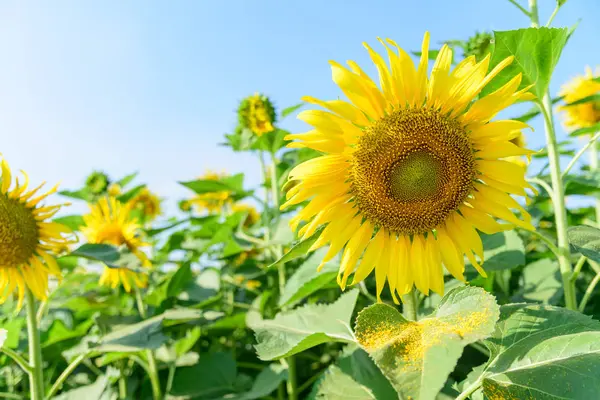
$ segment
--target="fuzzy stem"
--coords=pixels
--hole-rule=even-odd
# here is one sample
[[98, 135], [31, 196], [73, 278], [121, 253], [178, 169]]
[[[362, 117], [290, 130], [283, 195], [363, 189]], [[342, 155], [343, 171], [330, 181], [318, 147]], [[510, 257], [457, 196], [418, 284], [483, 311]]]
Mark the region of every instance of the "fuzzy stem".
[[52, 398], [58, 391], [62, 386], [64, 382], [69, 376], [82, 362], [88, 355], [86, 354], [81, 354], [74, 359], [62, 373], [54, 383], [46, 397], [48, 400]]
[[418, 317], [417, 316], [418, 303], [415, 290], [413, 286], [410, 292], [403, 296], [402, 297], [403, 308], [404, 314], [406, 318], [413, 321], [417, 321]]
[[44, 389], [43, 364], [41, 351], [40, 336], [37, 321], [35, 299], [32, 292], [27, 288], [25, 293], [26, 297], [26, 305], [29, 353], [29, 358], [31, 367], [31, 371], [29, 371], [30, 393], [31, 400], [42, 400], [44, 397]]

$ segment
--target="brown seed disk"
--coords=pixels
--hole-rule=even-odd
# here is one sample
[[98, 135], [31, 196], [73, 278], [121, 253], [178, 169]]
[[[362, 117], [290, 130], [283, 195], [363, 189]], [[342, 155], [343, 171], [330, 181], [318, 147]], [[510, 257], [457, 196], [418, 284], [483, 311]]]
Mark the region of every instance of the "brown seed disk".
[[400, 234], [422, 234], [440, 226], [452, 212], [456, 211], [472, 190], [477, 175], [472, 146], [464, 128], [459, 122], [433, 110], [416, 108], [396, 111], [367, 128], [358, 143], [351, 160], [350, 182], [355, 201], [362, 215], [376, 225]]
[[25, 205], [17, 200], [9, 198], [6, 194], [0, 193], [0, 267], [15, 267], [28, 261], [33, 256], [39, 240], [39, 235], [37, 223], [31, 209], [26, 207]]

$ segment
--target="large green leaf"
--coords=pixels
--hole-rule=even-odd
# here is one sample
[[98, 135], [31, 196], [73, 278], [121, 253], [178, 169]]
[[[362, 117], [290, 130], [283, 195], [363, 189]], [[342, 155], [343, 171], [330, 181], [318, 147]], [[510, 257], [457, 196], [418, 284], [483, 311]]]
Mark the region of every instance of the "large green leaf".
[[344, 342], [350, 342], [354, 341], [349, 325], [358, 295], [358, 290], [353, 290], [342, 295], [337, 301], [332, 304], [306, 305], [294, 310], [280, 313], [272, 320], [264, 320], [258, 312], [248, 312], [246, 323], [255, 332], [257, 343], [256, 348], [259, 358], [263, 360], [271, 360], [289, 356], [300, 352], [323, 343], [335, 341]]
[[471, 343], [481, 340], [491, 335], [499, 315], [499, 309], [494, 297], [480, 288], [465, 286], [453, 289], [445, 295], [434, 313], [430, 316], [417, 322], [407, 320], [393, 307], [380, 303], [366, 308], [360, 312], [357, 319], [355, 332], [357, 340], [370, 355], [392, 384], [402, 398], [413, 398], [423, 400], [434, 399], [443, 387], [448, 376], [452, 371], [461, 355], [464, 347]]
[[193, 367], [178, 368], [174, 377], [172, 387], [169, 395], [175, 398], [181, 399], [202, 398], [214, 399], [227, 394], [234, 392], [237, 373], [236, 362], [230, 353], [206, 353], [201, 356], [198, 363]]
[[572, 248], [583, 255], [597, 262], [600, 262], [600, 229], [588, 226], [576, 226], [568, 229], [568, 238]]
[[205, 180], [201, 179], [193, 181], [184, 182], [180, 182], [180, 184], [194, 191], [195, 193], [200, 194], [210, 193], [227, 191], [228, 192], [237, 193], [243, 191], [243, 182], [244, 174], [235, 174], [237, 175], [228, 176], [218, 180]]
[[119, 329], [117, 329], [102, 337], [97, 345], [92, 347], [92, 350], [99, 352], [135, 352], [147, 349], [157, 349], [168, 339], [162, 332], [162, 323], [164, 319], [163, 315], [151, 318], [135, 324], [128, 325]]
[[482, 233], [481, 237], [484, 248], [484, 257], [485, 261], [483, 267], [488, 271], [495, 271], [514, 268], [525, 264], [525, 248], [522, 240], [514, 230], [488, 235]]
[[267, 397], [278, 388], [278, 387], [283, 381], [287, 379], [288, 374], [287, 370], [282, 365], [273, 363], [269, 365], [259, 373], [254, 382], [250, 391], [237, 395], [225, 397], [228, 399], [235, 400], [248, 400], [263, 399]]
[[286, 283], [284, 290], [279, 299], [279, 306], [291, 306], [301, 301], [308, 296], [331, 282], [336, 277], [339, 265], [333, 262], [325, 264], [322, 270], [317, 273], [317, 269], [328, 249], [327, 248], [318, 250], [309, 257], [295, 272]]
[[331, 366], [327, 371], [323, 378], [315, 384], [317, 387], [315, 398], [320, 399], [342, 400], [349, 399], [395, 399], [397, 395], [394, 389], [366, 352], [355, 345], [349, 345], [338, 360], [336, 364]]
[[555, 260], [545, 259], [541, 259], [526, 266], [523, 271], [523, 283], [517, 298], [529, 301], [541, 302], [547, 304], [555, 304], [562, 298], [562, 286], [561, 277], [558, 264]]
[[111, 400], [115, 398], [109, 379], [106, 375], [100, 375], [94, 383], [76, 388], [52, 398], [55, 400], [79, 400], [83, 399], [106, 400]]
[[531, 28], [508, 31], [495, 31], [492, 56], [490, 64], [490, 70], [509, 56], [514, 56], [515, 60], [494, 78], [482, 91], [482, 96], [495, 91], [505, 84], [517, 74], [522, 73], [521, 88], [533, 85], [532, 92], [540, 99], [544, 96], [548, 88], [552, 73], [559, 59], [568, 36], [568, 30], [564, 28]]
[[524, 398], [547, 399], [597, 399], [600, 388], [600, 323], [580, 313], [556, 307], [537, 305], [511, 304], [501, 307], [501, 315], [494, 334], [486, 343], [491, 352], [490, 361], [479, 378], [483, 384], [484, 394], [489, 398], [504, 398], [519, 399]]
[[114, 246], [106, 244], [96, 244], [86, 243], [70, 253], [70, 256], [74, 256], [102, 262], [108, 265], [114, 265], [114, 263], [120, 259], [120, 254], [118, 249]]

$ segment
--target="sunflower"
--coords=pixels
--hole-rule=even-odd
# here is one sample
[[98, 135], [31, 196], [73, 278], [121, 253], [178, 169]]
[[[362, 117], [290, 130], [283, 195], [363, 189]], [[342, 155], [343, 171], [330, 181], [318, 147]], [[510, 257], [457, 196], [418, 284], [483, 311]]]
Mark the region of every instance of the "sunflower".
[[113, 183], [108, 186], [107, 192], [109, 196], [115, 197], [121, 194], [122, 190], [121, 186], [120, 185], [116, 183]]
[[[206, 211], [210, 213], [220, 212], [224, 206], [231, 203], [231, 191], [220, 191], [216, 192], [199, 194], [188, 201], [198, 212]], [[226, 177], [228, 175], [221, 173], [217, 173], [212, 171], [208, 171], [204, 175], [199, 177], [200, 180], [210, 180], [217, 181]]]
[[139, 193], [130, 200], [130, 206], [132, 210], [138, 210], [143, 214], [147, 221], [151, 221], [161, 214], [161, 200], [154, 194], [147, 189], [148, 188], [143, 188]]
[[[141, 251], [142, 247], [147, 246], [137, 234], [141, 226], [136, 219], [132, 217], [130, 205], [124, 205], [120, 203], [113, 197], [103, 197], [95, 204], [90, 206], [90, 213], [83, 216], [85, 224], [81, 231], [90, 243], [99, 244], [110, 244], [118, 247], [125, 246], [140, 260], [145, 267], [150, 266], [150, 262], [146, 255]], [[110, 268], [106, 266], [100, 280], [100, 284], [107, 285], [115, 288], [121, 283], [127, 292], [131, 291], [132, 285], [139, 287], [145, 287], [147, 283], [147, 275], [123, 268]]]
[[[490, 55], [478, 62], [470, 55], [451, 70], [452, 51], [446, 44], [441, 48], [429, 78], [427, 74], [429, 36], [426, 32], [422, 46], [422, 56], [416, 68], [408, 55], [393, 40], [381, 41], [389, 57], [389, 67], [380, 55], [364, 44], [379, 73], [381, 90], [356, 63], [349, 61], [350, 70], [332, 61], [333, 80], [350, 100], [322, 101], [308, 96], [304, 100], [328, 109], [303, 111], [298, 117], [315, 128], [307, 133], [288, 135], [287, 140], [299, 140], [293, 146], [311, 148], [326, 154], [297, 165], [288, 176], [299, 183], [287, 192], [284, 207], [311, 200], [291, 221], [291, 228], [296, 231], [301, 221], [307, 222], [297, 233], [303, 239], [313, 236], [321, 225], [326, 225], [309, 251], [330, 244], [321, 266], [343, 250], [338, 282], [343, 290], [349, 277], [354, 272], [353, 284], [363, 281], [375, 268], [378, 298], [387, 280], [393, 297], [408, 293], [414, 286], [426, 295], [430, 290], [442, 294], [444, 289], [443, 266], [457, 279], [464, 280], [464, 254], [483, 277], [483, 247], [478, 231], [491, 234], [518, 226], [532, 231], [531, 217], [511, 195], [526, 195], [525, 167], [503, 159], [533, 153], [510, 142], [528, 125], [514, 120], [489, 121], [500, 111], [520, 99], [531, 99], [528, 89], [518, 90], [522, 75], [517, 75], [499, 89], [482, 98], [476, 98], [484, 86], [512, 61], [512, 57], [505, 59], [488, 73]], [[519, 210], [521, 218], [517, 217], [512, 210]]]
[[257, 93], [247, 98], [242, 101], [238, 109], [238, 118], [241, 127], [248, 129], [258, 136], [261, 136], [274, 130], [274, 125], [276, 118], [275, 108], [267, 96]]
[[[558, 108], [565, 113], [564, 125], [569, 129], [575, 129], [593, 126], [600, 122], [600, 101], [593, 101], [577, 105], [571, 106], [566, 105]], [[586, 72], [584, 76], [577, 76], [562, 86], [560, 95], [563, 96], [563, 100], [568, 104], [589, 96], [595, 95], [600, 93], [600, 83], [593, 80], [595, 77], [590, 67], [586, 67]]]
[[43, 184], [33, 189], [28, 190], [29, 179], [23, 171], [24, 183], [20, 184], [19, 179], [15, 177], [15, 183], [11, 190], [12, 176], [8, 163], [3, 159], [0, 165], [1, 169], [0, 186], [0, 303], [4, 303], [9, 295], [17, 291], [18, 308], [21, 308], [22, 303], [26, 289], [30, 290], [36, 298], [43, 300], [47, 299], [49, 274], [61, 279], [61, 272], [53, 255], [57, 254], [67, 245], [75, 242], [68, 235], [72, 232], [65, 226], [48, 220], [54, 216], [65, 204], [45, 206], [40, 205], [41, 201], [57, 191], [57, 185], [44, 194], [37, 194]]
[[246, 227], [250, 227], [259, 222], [260, 216], [256, 208], [250, 205], [241, 203], [237, 203], [232, 206], [232, 212], [243, 213], [247, 214], [243, 224], [245, 228]]

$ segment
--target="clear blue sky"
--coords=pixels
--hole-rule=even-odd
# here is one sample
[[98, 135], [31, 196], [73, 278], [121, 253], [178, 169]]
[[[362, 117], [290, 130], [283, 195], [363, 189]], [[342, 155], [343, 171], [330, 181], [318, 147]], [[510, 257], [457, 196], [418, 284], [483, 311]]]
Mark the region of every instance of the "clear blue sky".
[[[258, 182], [258, 166], [250, 155], [236, 155], [217, 145], [236, 123], [235, 107], [241, 98], [258, 90], [267, 94], [281, 107], [296, 104], [302, 95], [333, 99], [341, 94], [332, 82], [327, 61], [354, 59], [372, 72], [362, 40], [377, 45], [376, 36], [391, 37], [408, 50], [418, 50], [425, 29], [431, 32], [433, 44], [448, 39], [465, 39], [478, 30], [508, 30], [527, 26], [528, 20], [506, 0], [410, 0], [376, 1], [334, 0], [207, 1], [81, 1], [23, 2], [14, 0], [0, 3], [0, 126], [1, 134], [0, 151], [15, 168], [27, 170], [34, 181], [61, 181], [64, 188], [78, 187], [92, 168], [102, 169], [117, 177], [139, 169], [141, 180], [172, 202], [188, 192], [175, 181], [192, 179], [208, 168], [247, 173], [249, 185]], [[551, 91], [556, 92], [563, 81], [583, 71], [584, 65], [600, 65], [599, 36], [600, 4], [599, 0], [568, 0], [553, 25], [569, 26], [582, 19], [556, 71]], [[544, 23], [554, 6], [554, 0], [539, 0]], [[307, 128], [291, 117], [281, 125], [299, 133]], [[541, 126], [529, 140], [533, 147], [542, 146]]]

